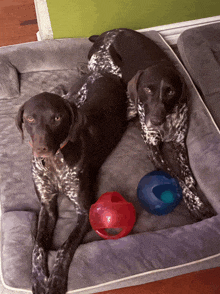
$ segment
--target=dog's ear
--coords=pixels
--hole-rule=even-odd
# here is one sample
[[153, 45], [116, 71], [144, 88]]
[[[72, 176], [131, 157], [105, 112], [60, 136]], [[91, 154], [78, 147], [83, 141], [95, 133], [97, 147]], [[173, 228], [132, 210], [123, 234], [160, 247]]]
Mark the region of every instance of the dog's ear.
[[116, 49], [114, 45], [114, 44], [115, 43], [111, 44], [109, 48], [109, 52], [112, 58], [112, 59], [117, 66], [121, 67], [123, 63], [122, 58], [119, 53]]
[[180, 103], [182, 104], [187, 103], [187, 98], [189, 93], [188, 92], [188, 88], [185, 81], [184, 81], [182, 77], [181, 76], [182, 86], [182, 90], [180, 99]]
[[99, 37], [99, 35], [93, 35], [88, 38], [90, 42], [95, 43], [96, 41]]
[[84, 114], [80, 111], [75, 104], [71, 102], [71, 105], [70, 102], [68, 100], [64, 100], [67, 107], [70, 113], [71, 117], [71, 125], [69, 130], [68, 139], [69, 140], [73, 142], [76, 138], [83, 127], [85, 126], [86, 122], [86, 118]]
[[176, 82], [177, 86], [179, 84], [181, 88], [181, 92], [178, 103], [181, 105], [187, 103], [187, 98], [189, 93], [188, 92], [188, 88], [187, 86], [184, 78], [180, 71], [176, 67], [169, 63], [166, 65], [167, 62], [165, 61], [164, 63], [167, 67], [172, 69], [173, 73], [173, 75], [178, 77], [179, 81], [180, 82]]
[[24, 107], [24, 103], [19, 109], [17, 115], [15, 119], [15, 122], [17, 127], [21, 133], [22, 137], [22, 141], [24, 139], [23, 128], [23, 119]]
[[81, 112], [79, 108], [77, 108], [77, 113], [75, 113], [75, 117], [74, 124], [71, 126], [70, 135], [71, 140], [74, 141], [77, 136], [78, 138], [78, 136], [80, 132], [85, 126], [87, 122], [86, 117], [82, 111]]
[[134, 105], [137, 112], [138, 100], [138, 84], [140, 77], [144, 71], [143, 70], [139, 70], [133, 78], [128, 82], [127, 91], [130, 100]]
[[100, 45], [101, 46], [103, 41], [103, 37], [101, 37], [98, 35], [94, 35], [89, 37], [89, 41], [93, 43], [93, 44], [90, 49], [88, 53], [88, 59], [90, 60], [93, 54], [96, 53], [98, 53], [96, 52], [100, 49]]

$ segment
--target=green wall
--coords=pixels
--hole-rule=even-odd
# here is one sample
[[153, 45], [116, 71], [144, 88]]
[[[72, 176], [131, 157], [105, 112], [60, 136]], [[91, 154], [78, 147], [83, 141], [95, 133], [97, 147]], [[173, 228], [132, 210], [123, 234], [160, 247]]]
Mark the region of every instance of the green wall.
[[54, 38], [77, 37], [87, 37], [93, 34], [99, 34], [107, 30], [122, 27], [134, 29], [138, 29], [173, 23], [202, 18], [219, 15], [220, 13], [220, 0], [132, 0], [51, 0], [47, 0], [48, 7], [54, 36]]

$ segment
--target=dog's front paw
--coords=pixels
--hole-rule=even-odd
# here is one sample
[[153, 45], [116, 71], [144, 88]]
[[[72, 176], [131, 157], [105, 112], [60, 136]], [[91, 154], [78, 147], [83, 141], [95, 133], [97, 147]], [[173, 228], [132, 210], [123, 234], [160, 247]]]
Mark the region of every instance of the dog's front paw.
[[32, 284], [32, 293], [35, 294], [46, 294], [47, 292], [47, 288], [45, 283], [44, 282], [35, 280]]
[[47, 260], [45, 251], [40, 247], [36, 244], [33, 251], [32, 260], [32, 292], [35, 294], [46, 294], [48, 283], [48, 274], [46, 262]]
[[42, 268], [38, 267], [40, 268], [36, 268], [32, 269], [32, 290], [33, 294], [46, 294], [47, 292], [48, 280], [47, 276], [43, 273]]
[[192, 210], [191, 211], [191, 215], [198, 221], [199, 221], [212, 217], [216, 215], [216, 213], [212, 207], [210, 207], [212, 206], [208, 204], [206, 205], [207, 204], [202, 204], [201, 206]]
[[52, 274], [49, 279], [48, 288], [48, 292], [47, 290], [46, 294], [65, 294], [67, 291], [67, 278], [63, 275], [57, 274], [59, 275]]

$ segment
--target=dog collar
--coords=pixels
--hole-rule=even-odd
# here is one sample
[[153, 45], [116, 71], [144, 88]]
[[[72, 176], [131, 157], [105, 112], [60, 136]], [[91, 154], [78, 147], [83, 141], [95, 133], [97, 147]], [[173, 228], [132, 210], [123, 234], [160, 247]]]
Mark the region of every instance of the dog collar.
[[68, 142], [69, 140], [69, 135], [60, 145], [60, 149], [59, 147], [60, 150], [64, 148]]
[[69, 141], [69, 135], [60, 145], [59, 149], [57, 150], [56, 155], [58, 155], [62, 149], [66, 146]]

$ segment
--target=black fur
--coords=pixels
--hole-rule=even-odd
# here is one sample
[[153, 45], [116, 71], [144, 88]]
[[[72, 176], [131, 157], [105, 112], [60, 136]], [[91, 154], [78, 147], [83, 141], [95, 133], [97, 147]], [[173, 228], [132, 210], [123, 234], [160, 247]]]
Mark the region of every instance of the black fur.
[[[100, 63], [107, 63], [105, 59], [107, 55], [103, 54], [103, 50], [109, 54], [111, 58], [114, 65], [120, 68], [122, 80], [127, 84], [131, 79], [137, 72], [139, 70], [143, 70], [157, 63], [162, 61], [169, 60], [166, 54], [162, 51], [158, 45], [149, 38], [140, 33], [133, 30], [127, 29], [117, 29], [105, 32], [99, 36], [92, 36], [88, 39], [94, 43], [89, 52], [88, 58], [91, 61], [92, 56], [96, 55], [100, 55], [99, 63], [96, 68], [101, 72], [105, 72], [106, 68], [100, 66]], [[104, 46], [108, 43], [107, 47]], [[93, 68], [93, 65], [90, 66]]]

